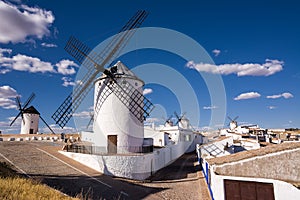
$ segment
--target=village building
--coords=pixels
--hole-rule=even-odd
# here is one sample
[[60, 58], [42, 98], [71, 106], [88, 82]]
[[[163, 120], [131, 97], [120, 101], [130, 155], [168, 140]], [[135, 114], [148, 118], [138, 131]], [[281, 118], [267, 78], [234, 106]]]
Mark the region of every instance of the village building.
[[215, 200], [234, 199], [243, 199], [247, 196], [247, 199], [259, 199], [294, 200], [299, 199], [300, 193], [300, 159], [300, 142], [286, 142], [279, 145], [271, 144], [263, 148], [241, 152], [229, 155], [216, 157], [214, 158], [209, 157], [201, 159], [201, 163], [211, 194]]

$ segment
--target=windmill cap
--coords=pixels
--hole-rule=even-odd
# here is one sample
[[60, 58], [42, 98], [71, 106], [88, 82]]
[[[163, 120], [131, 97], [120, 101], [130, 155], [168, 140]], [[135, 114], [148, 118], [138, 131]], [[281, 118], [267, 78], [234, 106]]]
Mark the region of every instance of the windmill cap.
[[[117, 69], [116, 73], [118, 74], [122, 74], [122, 77], [124, 77], [137, 80], [141, 81], [143, 84], [144, 86], [144, 81], [142, 80], [137, 76], [124, 64], [120, 61], [118, 61], [111, 67], [106, 69], [109, 70], [110, 70], [115, 67], [117, 68], [116, 71]], [[100, 79], [108, 77], [103, 73], [101, 77], [100, 78]]]
[[25, 109], [23, 113], [36, 114], [40, 115], [40, 114], [33, 106], [29, 106], [31, 107]]

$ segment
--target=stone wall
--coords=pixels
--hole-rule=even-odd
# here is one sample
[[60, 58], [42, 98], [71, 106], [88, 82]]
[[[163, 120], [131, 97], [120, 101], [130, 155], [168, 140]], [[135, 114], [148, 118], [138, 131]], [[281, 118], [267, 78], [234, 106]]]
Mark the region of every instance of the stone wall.
[[229, 176], [252, 177], [266, 178], [271, 179], [283, 180], [293, 182], [300, 182], [300, 148], [282, 151], [281, 152], [273, 153], [261, 156], [257, 156], [239, 161], [217, 165], [214, 165], [214, 172], [217, 174]]

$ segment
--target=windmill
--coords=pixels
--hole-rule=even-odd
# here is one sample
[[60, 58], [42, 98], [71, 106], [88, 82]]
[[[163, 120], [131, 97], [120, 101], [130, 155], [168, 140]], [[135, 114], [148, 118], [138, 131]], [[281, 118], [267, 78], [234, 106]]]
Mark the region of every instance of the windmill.
[[[103, 132], [108, 136], [109, 133], [114, 134], [119, 131], [122, 132], [122, 130], [110, 130], [106, 127], [100, 127], [104, 124], [102, 122], [98, 125], [97, 121], [102, 121], [98, 117], [103, 117], [101, 113], [105, 113], [106, 117], [102, 120], [106, 120], [115, 113], [107, 113], [114, 109], [114, 108], [107, 109], [106, 113], [103, 111], [108, 107], [107, 102], [113, 101], [118, 103], [112, 103], [114, 107], [123, 110], [122, 112], [118, 114], [118, 117], [129, 114], [135, 118], [134, 124], [143, 124], [144, 120], [149, 116], [154, 106], [148, 99], [143, 96], [141, 89], [144, 83], [133, 74], [123, 63], [119, 62], [114, 65], [113, 62], [135, 32], [145, 19], [147, 16], [147, 11], [138, 11], [126, 24], [121, 30], [108, 44], [99, 54], [72, 36], [70, 38], [67, 43], [65, 50], [72, 56], [82, 65], [88, 70], [81, 80], [81, 84], [74, 85], [73, 93], [69, 95], [52, 116], [55, 122], [62, 128], [66, 125], [72, 116], [94, 85], [95, 89], [94, 96], [94, 133]], [[127, 139], [121, 137], [117, 140], [120, 142]], [[113, 121], [108, 122], [108, 124], [114, 128]], [[117, 143], [115, 137], [112, 143]], [[102, 72], [102, 75], [99, 79], [98, 77]], [[126, 119], [119, 119], [118, 122]], [[109, 137], [104, 140], [110, 140]], [[136, 130], [133, 132], [141, 132]], [[134, 145], [139, 145], [139, 142]], [[142, 136], [140, 133], [138, 137]], [[123, 105], [122, 107], [119, 103]]]
[[173, 122], [172, 119], [173, 115], [170, 115], [166, 120], [163, 116], [164, 124], [165, 128], [167, 126], [173, 126]]
[[236, 121], [239, 117], [240, 116], [236, 116], [233, 120], [231, 117], [227, 116], [227, 117], [230, 121], [228, 125], [230, 128], [232, 130], [238, 127], [237, 121]]
[[35, 97], [35, 95], [33, 92], [31, 95], [24, 104], [22, 108], [22, 106], [19, 95], [16, 98], [16, 103], [19, 110], [19, 112], [18, 114], [11, 123], [10, 126], [12, 126], [17, 119], [17, 118], [21, 116], [22, 120], [21, 127], [21, 134], [36, 134], [38, 131], [38, 126], [39, 118], [41, 119], [53, 134], [55, 133], [41, 116], [39, 112], [32, 106], [28, 107], [29, 105]]
[[186, 112], [183, 113], [179, 116], [176, 112], [176, 110], [174, 113], [177, 119], [176, 123], [174, 124], [177, 125], [182, 128], [186, 129], [190, 128], [190, 124], [188, 119], [185, 117], [186, 113]]

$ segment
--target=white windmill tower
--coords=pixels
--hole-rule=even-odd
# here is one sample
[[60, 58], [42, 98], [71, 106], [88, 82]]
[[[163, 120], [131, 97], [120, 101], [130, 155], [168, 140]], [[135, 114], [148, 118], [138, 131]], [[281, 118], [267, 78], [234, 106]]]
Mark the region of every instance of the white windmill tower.
[[230, 121], [228, 125], [229, 125], [231, 131], [232, 130], [233, 130], [238, 127], [237, 121], [236, 120], [240, 117], [238, 116], [237, 116], [233, 119], [228, 116], [227, 117]]
[[34, 99], [35, 95], [33, 92], [31, 95], [24, 104], [24, 106], [22, 107], [19, 96], [16, 97], [16, 101], [19, 111], [18, 115], [17, 115], [11, 123], [10, 125], [11, 127], [20, 115], [22, 119], [21, 126], [21, 130], [20, 134], [38, 134], [39, 120], [40, 118], [46, 125], [52, 133], [54, 133], [53, 131], [43, 118], [41, 116], [39, 112], [32, 106], [28, 107], [32, 100]]
[[[94, 123], [94, 132], [102, 136], [102, 141], [107, 141], [107, 144], [109, 152], [113, 152], [117, 150], [121, 152], [127, 151], [132, 152], [138, 152], [143, 144], [144, 136], [143, 113], [144, 115], [143, 104], [143, 99], [141, 95], [142, 94], [144, 82], [140, 79], [121, 62], [119, 60], [114, 66], [108, 69], [115, 75], [115, 79], [122, 88], [127, 88], [130, 83], [132, 92], [129, 92], [129, 97], [119, 96], [111, 91], [116, 89], [113, 85], [109, 76], [104, 74], [99, 78], [95, 82], [94, 105], [96, 109]], [[100, 146], [107, 146], [103, 142]]]
[[[143, 96], [142, 89], [144, 82], [137, 77], [123, 64], [119, 62], [112, 66], [111, 63], [116, 59], [118, 54], [125, 46], [128, 41], [147, 16], [146, 11], [138, 11], [104, 49], [100, 54], [94, 51], [84, 44], [72, 36], [67, 43], [65, 50], [84, 66], [89, 70], [84, 76], [80, 84], [76, 85], [73, 91], [56, 111], [52, 117], [59, 126], [64, 127], [90, 90], [94, 84], [95, 89], [94, 98], [94, 134], [97, 134], [97, 138], [93, 142], [95, 146], [107, 147], [108, 153], [114, 153], [126, 151], [135, 152], [140, 151], [144, 141], [143, 122], [150, 113], [153, 108], [153, 104]], [[97, 76], [102, 73], [101, 77]]]
[[191, 127], [189, 119], [186, 117], [185, 118], [186, 112], [185, 112], [179, 116], [175, 111], [174, 113], [177, 119], [177, 122], [174, 124], [177, 125], [181, 128], [186, 129], [190, 129]]

